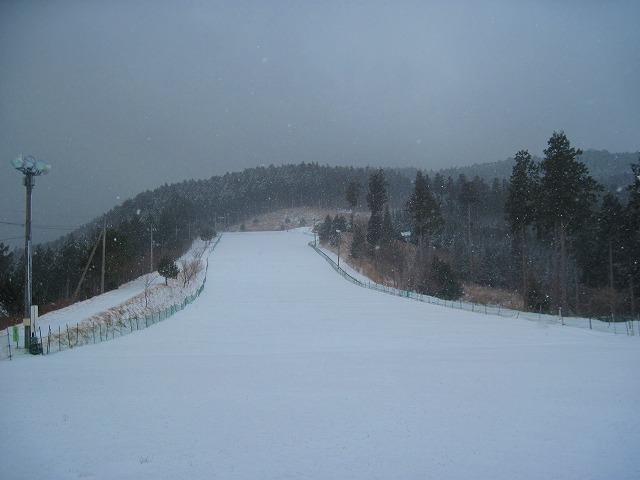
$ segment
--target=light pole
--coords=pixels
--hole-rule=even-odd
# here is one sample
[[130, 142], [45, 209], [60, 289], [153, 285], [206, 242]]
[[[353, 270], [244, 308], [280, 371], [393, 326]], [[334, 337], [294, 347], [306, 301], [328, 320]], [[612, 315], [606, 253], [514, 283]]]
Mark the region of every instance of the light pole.
[[316, 224], [316, 220], [314, 217], [313, 222], [313, 226], [312, 230], [314, 235], [314, 248], [317, 248], [317, 237]]
[[32, 259], [31, 208], [32, 191], [35, 184], [35, 177], [49, 172], [51, 167], [42, 160], [37, 160], [32, 156], [25, 157], [19, 156], [11, 161], [12, 166], [24, 174], [24, 184], [26, 188], [26, 208], [25, 231], [25, 275], [24, 298], [24, 333], [25, 337], [24, 341], [25, 349], [29, 349], [31, 333], [31, 327], [30, 323], [31, 315], [32, 287]]
[[337, 229], [336, 228], [336, 232], [338, 235], [338, 260], [337, 264], [339, 270], [340, 267], [340, 256], [341, 238], [341, 230]]

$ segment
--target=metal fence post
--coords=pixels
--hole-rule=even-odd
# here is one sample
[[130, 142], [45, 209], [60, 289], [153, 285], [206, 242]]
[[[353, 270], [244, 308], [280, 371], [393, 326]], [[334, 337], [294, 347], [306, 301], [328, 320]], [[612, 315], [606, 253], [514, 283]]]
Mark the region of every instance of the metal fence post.
[[7, 335], [8, 345], [9, 357], [10, 361], [12, 359], [11, 348], [11, 340], [9, 332], [9, 328], [7, 326]]

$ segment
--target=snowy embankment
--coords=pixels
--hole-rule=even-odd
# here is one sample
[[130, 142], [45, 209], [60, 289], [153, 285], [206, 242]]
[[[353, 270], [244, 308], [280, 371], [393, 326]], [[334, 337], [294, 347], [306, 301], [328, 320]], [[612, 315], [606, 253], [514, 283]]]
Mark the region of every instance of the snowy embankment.
[[[156, 272], [152, 272], [106, 293], [46, 314], [39, 317], [34, 329], [37, 336], [42, 338], [42, 342], [45, 349], [50, 341], [54, 344], [58, 343], [58, 332], [63, 332], [61, 337], [66, 337], [65, 330], [69, 327], [75, 338], [76, 329], [87, 332], [102, 326], [109, 327], [136, 318], [143, 318], [148, 315], [165, 310], [169, 306], [183, 302], [185, 298], [193, 294], [202, 284], [206, 275], [207, 256], [216, 244], [198, 239], [193, 244], [189, 251], [176, 262], [179, 266], [198, 262], [199, 268], [194, 270], [186, 281], [182, 273], [175, 279], [165, 279]], [[24, 344], [23, 337], [24, 329], [21, 324], [18, 331], [20, 335], [19, 346]], [[20, 355], [23, 351], [15, 350], [13, 355]], [[56, 339], [52, 341], [49, 335], [50, 331]], [[55, 353], [57, 347], [50, 350]]]
[[538, 322], [543, 326], [550, 324], [559, 324], [565, 326], [595, 330], [615, 334], [640, 335], [640, 320], [621, 322], [604, 321], [600, 319], [581, 317], [565, 317], [560, 314], [554, 315], [514, 310], [500, 306], [466, 302], [461, 300], [445, 300], [411, 291], [374, 283], [369, 279], [343, 260], [338, 267], [339, 259], [337, 254], [329, 249], [321, 247], [318, 243], [317, 250], [333, 267], [340, 274], [346, 279], [362, 287], [393, 295], [461, 310], [505, 317], [505, 318], [522, 319]]
[[638, 398], [640, 394], [640, 376], [633, 373], [640, 360], [639, 337], [620, 336], [449, 309], [363, 289], [341, 279], [307, 244], [308, 236], [294, 232], [226, 234], [210, 258], [206, 287], [196, 302], [152, 328], [106, 342], [49, 356], [23, 356], [20, 361], [0, 362], [0, 399], [5, 413], [0, 478], [111, 479], [248, 479], [267, 478], [344, 479], [426, 479], [635, 479], [640, 477]]

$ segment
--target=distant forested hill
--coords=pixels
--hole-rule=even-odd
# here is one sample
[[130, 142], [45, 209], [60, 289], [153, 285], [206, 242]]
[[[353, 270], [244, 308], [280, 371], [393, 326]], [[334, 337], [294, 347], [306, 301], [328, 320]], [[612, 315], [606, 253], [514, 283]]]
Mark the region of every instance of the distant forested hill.
[[[107, 222], [116, 224], [136, 214], [146, 223], [158, 224], [163, 211], [178, 199], [188, 205], [189, 215], [196, 223], [211, 223], [222, 218], [237, 223], [254, 215], [286, 207], [307, 206], [347, 208], [345, 194], [348, 183], [355, 182], [363, 186], [359, 206], [366, 206], [365, 197], [369, 176], [377, 169], [321, 165], [305, 162], [296, 165], [262, 166], [213, 177], [207, 180], [191, 180], [160, 187], [152, 191], [143, 192], [106, 213]], [[605, 186], [605, 190], [625, 195], [624, 187], [633, 181], [630, 165], [638, 159], [640, 153], [611, 153], [607, 151], [586, 150], [580, 158], [594, 178]], [[512, 158], [503, 161], [424, 172], [433, 179], [436, 175], [442, 178], [456, 180], [462, 175], [471, 180], [477, 177], [487, 182], [509, 180], [515, 162]], [[384, 168], [384, 174], [389, 186], [390, 208], [402, 208], [409, 197], [417, 168]], [[103, 219], [99, 218], [93, 225], [102, 224]]]
[[[638, 160], [640, 152], [612, 153], [605, 150], [586, 150], [579, 158], [589, 170], [590, 174], [609, 191], [616, 191], [632, 182], [630, 165]], [[461, 173], [469, 178], [480, 177], [487, 181], [497, 178], [501, 180], [510, 178], [515, 161], [512, 157], [502, 161], [442, 169], [438, 171], [432, 170], [427, 173], [432, 176], [438, 173], [443, 176], [457, 178]], [[407, 173], [415, 176], [415, 169], [407, 169]], [[540, 158], [533, 158], [539, 162]]]
[[[143, 192], [117, 206], [74, 232], [46, 245], [38, 245], [34, 252], [34, 301], [42, 305], [68, 296], [77, 283], [105, 224], [107, 229], [106, 287], [112, 288], [149, 271], [151, 236], [158, 251], [153, 257], [156, 262], [162, 254], [176, 259], [195, 236], [215, 228], [221, 230], [253, 219], [258, 215], [285, 208], [310, 207], [332, 210], [341, 215], [348, 211], [347, 188], [359, 184], [357, 209], [368, 211], [366, 199], [370, 177], [379, 169], [321, 165], [314, 163], [260, 166], [207, 179], [183, 181]], [[511, 288], [517, 280], [514, 275], [517, 269], [511, 256], [513, 237], [506, 219], [504, 206], [507, 198], [514, 159], [498, 162], [423, 172], [443, 217], [444, 227], [433, 239], [433, 246], [442, 262], [446, 262], [453, 278], [497, 288]], [[587, 150], [580, 158], [594, 178], [606, 188], [601, 198], [609, 191], [623, 204], [613, 206], [621, 210], [630, 198], [627, 187], [636, 181], [630, 165], [638, 162], [640, 154]], [[382, 168], [388, 201], [390, 227], [401, 241], [400, 233], [411, 229], [411, 221], [405, 208], [414, 188], [417, 168]], [[587, 260], [576, 258], [573, 268], [575, 279], [599, 289], [612, 276], [601, 266], [586, 268]], [[6, 311], [20, 312], [21, 270], [19, 251], [13, 258], [14, 270], [5, 272], [4, 284], [11, 286], [12, 297], [3, 301]], [[552, 280], [544, 262], [550, 255], [549, 244], [531, 235], [531, 249], [537, 257], [535, 282], [548, 286]], [[98, 288], [100, 267], [97, 254], [93, 259], [80, 294], [81, 298], [94, 295]], [[586, 239], [599, 235], [598, 211], [594, 211]], [[624, 289], [628, 281], [621, 272], [616, 278], [616, 288]], [[582, 241], [596, 251], [600, 260], [610, 258], [600, 251], [603, 247]], [[619, 271], [623, 272], [625, 257], [620, 256]], [[401, 271], [400, 267], [388, 264], [389, 271]], [[596, 254], [585, 250], [583, 257], [590, 258]]]

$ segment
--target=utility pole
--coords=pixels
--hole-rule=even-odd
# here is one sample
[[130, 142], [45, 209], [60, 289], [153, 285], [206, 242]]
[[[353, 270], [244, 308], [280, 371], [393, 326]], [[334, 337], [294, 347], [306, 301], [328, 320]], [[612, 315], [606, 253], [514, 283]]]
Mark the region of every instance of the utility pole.
[[104, 294], [105, 272], [106, 247], [106, 218], [104, 221], [102, 237], [103, 242], [102, 249], [102, 258], [101, 279], [101, 294]]

